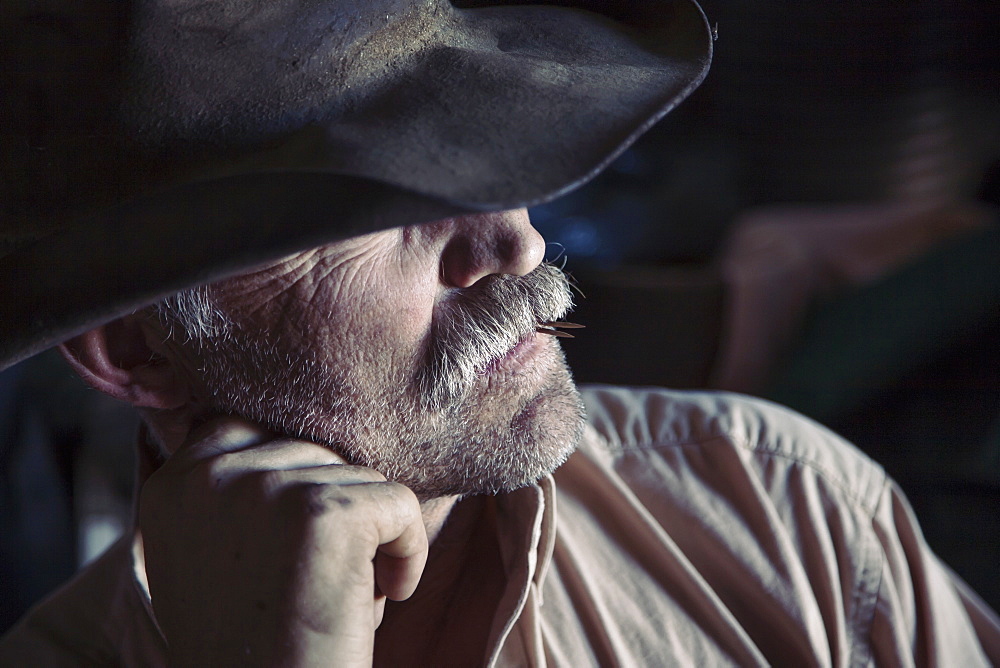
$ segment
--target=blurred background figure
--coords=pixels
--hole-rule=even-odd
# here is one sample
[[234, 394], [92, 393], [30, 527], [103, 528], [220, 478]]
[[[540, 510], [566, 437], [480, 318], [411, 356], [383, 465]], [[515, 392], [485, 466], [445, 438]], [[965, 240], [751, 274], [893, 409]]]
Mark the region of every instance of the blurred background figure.
[[[589, 328], [565, 348], [578, 381], [726, 389], [753, 393], [788, 405], [838, 430], [882, 462], [908, 494], [935, 550], [993, 606], [1000, 610], [1000, 515], [1000, 229], [1000, 4], [993, 0], [766, 2], [704, 1], [703, 6], [720, 33], [713, 70], [700, 90], [589, 187], [531, 213], [536, 225], [550, 243], [549, 259], [565, 259], [584, 296], [574, 317]], [[74, 379], [52, 352], [17, 365], [0, 378], [0, 633], [22, 614], [28, 605], [105, 547], [130, 520], [133, 417]]]

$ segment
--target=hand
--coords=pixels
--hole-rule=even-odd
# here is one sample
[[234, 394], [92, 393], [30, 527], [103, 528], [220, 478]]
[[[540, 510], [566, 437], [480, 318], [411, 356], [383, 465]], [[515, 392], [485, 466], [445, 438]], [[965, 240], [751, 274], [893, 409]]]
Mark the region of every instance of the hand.
[[206, 665], [371, 665], [375, 630], [380, 623], [386, 597], [397, 601], [411, 596], [426, 562], [428, 543], [417, 499], [407, 487], [389, 482], [375, 470], [349, 465], [328, 449], [307, 441], [277, 439], [242, 420], [224, 417], [199, 428], [144, 485], [140, 497], [139, 518], [152, 603], [157, 620], [169, 643], [171, 665], [195, 666]]

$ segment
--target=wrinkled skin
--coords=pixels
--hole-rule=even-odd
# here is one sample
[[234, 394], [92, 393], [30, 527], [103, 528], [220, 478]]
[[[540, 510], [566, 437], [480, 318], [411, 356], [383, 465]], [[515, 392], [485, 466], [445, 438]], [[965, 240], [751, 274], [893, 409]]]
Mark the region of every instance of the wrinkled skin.
[[[370, 665], [386, 599], [409, 598], [423, 572], [429, 544], [441, 529], [459, 497], [422, 488], [420, 498], [406, 485], [385, 480], [396, 473], [348, 464], [375, 452], [377, 462], [389, 462], [417, 444], [432, 448], [442, 433], [460, 433], [448, 447], [461, 447], [463, 434], [477, 434], [466, 449], [497, 446], [478, 459], [497, 471], [533, 462], [513, 476], [523, 485], [559, 464], [575, 444], [582, 424], [578, 400], [554, 339], [534, 334], [477, 376], [459, 412], [422, 410], [410, 387], [392, 393], [422, 362], [433, 320], [450, 298], [497, 275], [526, 275], [540, 262], [544, 244], [521, 211], [377, 233], [295, 256], [218, 286], [219, 304], [239, 323], [282, 323], [259, 328], [272, 342], [313, 351], [311, 373], [336, 378], [339, 394], [333, 402], [315, 401], [286, 423], [311, 430], [330, 447], [278, 436], [237, 418], [214, 419], [198, 427], [221, 394], [209, 395], [204, 364], [190, 346], [168, 339], [137, 318], [105, 331], [104, 349], [140, 330], [158, 362], [137, 364], [130, 377], [146, 388], [129, 388], [133, 402], [148, 407], [147, 422], [168, 458], [141, 489], [139, 520], [154, 611], [167, 638], [175, 665], [330, 665]], [[464, 555], [449, 554], [427, 568], [429, 596], [416, 598], [404, 624], [393, 624], [378, 638], [398, 656], [442, 650], [423, 645], [443, 615]], [[295, 376], [294, 383], [308, 390], [261, 388], [245, 404], [289, 406], [275, 396], [288, 390], [304, 402], [314, 386], [311, 379]], [[65, 347], [80, 371], [88, 350], [100, 348], [84, 338]], [[477, 641], [448, 648], [456, 662], [479, 660]], [[490, 621], [469, 617], [464, 638], [484, 638]], [[438, 470], [409, 471], [406, 483], [416, 488], [440, 475]], [[94, 376], [106, 372], [95, 366], [81, 375], [108, 392]], [[234, 413], [250, 414], [248, 407], [229, 406]], [[503, 440], [519, 430], [528, 438]], [[497, 593], [485, 590], [481, 594], [488, 602]]]

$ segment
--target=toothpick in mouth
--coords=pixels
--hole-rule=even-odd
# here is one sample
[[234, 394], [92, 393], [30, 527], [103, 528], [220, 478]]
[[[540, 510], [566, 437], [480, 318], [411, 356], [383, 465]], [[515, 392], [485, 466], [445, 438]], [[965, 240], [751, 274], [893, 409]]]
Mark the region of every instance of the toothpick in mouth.
[[554, 336], [558, 338], [575, 338], [575, 336], [566, 332], [559, 331], [559, 328], [566, 329], [581, 329], [586, 326], [570, 322], [556, 321], [551, 322], [539, 323], [536, 328], [537, 332]]

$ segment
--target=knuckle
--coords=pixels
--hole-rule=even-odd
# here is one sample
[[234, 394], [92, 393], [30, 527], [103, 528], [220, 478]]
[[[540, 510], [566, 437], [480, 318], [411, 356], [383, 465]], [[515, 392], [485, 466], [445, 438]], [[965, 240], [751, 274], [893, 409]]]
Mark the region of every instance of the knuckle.
[[369, 496], [377, 512], [395, 518], [400, 521], [408, 522], [420, 517], [420, 505], [418, 499], [411, 489], [401, 483], [393, 482], [382, 482], [368, 486], [371, 492]]
[[225, 478], [230, 475], [234, 468], [236, 463], [236, 458], [234, 454], [226, 453], [209, 458], [200, 463], [196, 468], [199, 478], [204, 482], [213, 487], [218, 487]]
[[419, 506], [419, 501], [415, 493], [408, 487], [402, 483], [386, 481], [382, 483], [392, 496], [405, 503], [415, 506]]
[[339, 513], [350, 509], [357, 503], [348, 490], [341, 486], [322, 483], [311, 483], [302, 486], [298, 495], [301, 508], [307, 516], [316, 518], [328, 515], [335, 512]]
[[283, 488], [288, 485], [288, 477], [286, 472], [282, 470], [268, 470], [256, 472], [249, 477], [253, 484], [253, 490], [265, 497], [272, 497], [280, 493]]

